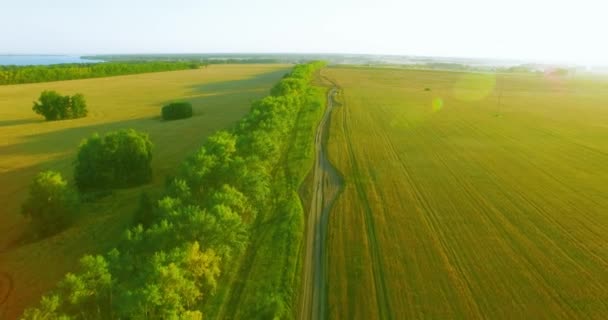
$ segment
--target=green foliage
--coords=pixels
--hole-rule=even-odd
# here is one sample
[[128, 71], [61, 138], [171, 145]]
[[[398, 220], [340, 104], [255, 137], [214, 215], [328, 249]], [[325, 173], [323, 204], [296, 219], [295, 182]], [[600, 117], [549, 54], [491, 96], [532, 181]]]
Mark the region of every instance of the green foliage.
[[[252, 229], [250, 249], [256, 260], [243, 262], [245, 273], [235, 277], [247, 276], [247, 283], [242, 285], [237, 283], [238, 297], [218, 297], [209, 304], [222, 305], [224, 309], [234, 310], [223, 316], [238, 318], [290, 318], [294, 315], [296, 294], [299, 287], [298, 256], [304, 234], [304, 213], [297, 191], [306, 174], [312, 168], [314, 153], [314, 132], [323, 112], [324, 92], [309, 85], [310, 79], [320, 64], [298, 66], [277, 85], [273, 91], [277, 95], [265, 98], [253, 104], [251, 112], [236, 126], [237, 154], [244, 158], [235, 157], [232, 162], [235, 185], [247, 196], [258, 212]], [[207, 312], [213, 314], [216, 307], [210, 307]], [[293, 82], [293, 77], [302, 80]], [[300, 88], [299, 83], [306, 84]]]
[[272, 88], [271, 93], [272, 96], [279, 96], [296, 95], [303, 92], [303, 90], [308, 87], [308, 83], [305, 81], [306, 79], [290, 77], [286, 77], [276, 85]]
[[32, 308], [25, 310], [24, 314], [22, 315], [21, 320], [69, 320], [73, 318], [61, 313], [59, 311], [61, 304], [61, 300], [60, 296], [56, 295], [46, 295], [41, 298], [40, 307], [38, 308]]
[[151, 162], [153, 146], [147, 134], [141, 133], [132, 129], [110, 132], [104, 137], [95, 134], [80, 145], [76, 162], [74, 175], [76, 184], [81, 191], [119, 187], [130, 187], [149, 182], [152, 176]]
[[100, 318], [108, 314], [112, 307], [112, 277], [109, 271], [107, 262], [103, 256], [96, 256], [86, 255], [80, 261], [80, 271], [78, 274], [68, 273], [59, 285], [61, 294], [64, 298], [65, 309], [75, 312], [82, 309], [91, 310]]
[[200, 64], [195, 62], [177, 62], [157, 61], [155, 62], [114, 62], [100, 63], [78, 64], [64, 64], [40, 66], [0, 66], [0, 85], [30, 83], [54, 81], [79, 79], [103, 77], [132, 74], [166, 71], [193, 69], [198, 68]]
[[49, 235], [58, 231], [70, 224], [73, 220], [78, 210], [79, 201], [76, 193], [67, 183], [58, 172], [50, 171], [45, 171], [38, 174], [30, 186], [30, 192], [28, 197], [22, 207], [22, 214], [30, 219], [35, 232], [40, 236], [44, 236]]
[[44, 116], [47, 121], [81, 118], [86, 116], [88, 112], [86, 105], [86, 102], [82, 94], [77, 94], [73, 96], [62, 96], [54, 91], [43, 91], [40, 96], [38, 101], [34, 102], [32, 109], [35, 112]]
[[76, 118], [85, 117], [88, 113], [84, 96], [81, 94], [76, 94], [70, 98], [70, 108], [72, 113], [72, 117]]
[[43, 296], [39, 308], [30, 308], [25, 311], [22, 319], [32, 320], [39, 319], [67, 320], [68, 319], [105, 319], [112, 318], [113, 314], [113, 280], [108, 268], [108, 263], [104, 257], [87, 255], [80, 260], [80, 267], [77, 273], [68, 273], [60, 283], [57, 292]]
[[[300, 116], [316, 95], [307, 84], [320, 64], [296, 66], [290, 77], [302, 77], [295, 82], [288, 76], [275, 92], [284, 91], [287, 95], [269, 97], [253, 104], [251, 112], [230, 131], [220, 131], [208, 138], [201, 148], [183, 162], [174, 178], [167, 184], [165, 195], [154, 204], [148, 196], [142, 195], [140, 211], [137, 215], [139, 224], [127, 230], [120, 246], [107, 255], [108, 269], [101, 260], [86, 263], [87, 267], [75, 274], [68, 274], [60, 287], [61, 312], [79, 318], [107, 318], [111, 313], [115, 318], [136, 319], [201, 319], [205, 298], [214, 299], [222, 280], [222, 270], [232, 270], [231, 265], [252, 262], [241, 260], [251, 242], [252, 228], [269, 228], [271, 236], [259, 250], [268, 279], [256, 276], [255, 280], [265, 282], [264, 286], [256, 286], [256, 301], [245, 301], [243, 313], [249, 316], [271, 318], [288, 316], [291, 311], [298, 250], [303, 232], [303, 213], [296, 191], [297, 186], [289, 182], [288, 175], [295, 174], [300, 182], [308, 166], [298, 166], [300, 170], [291, 171], [284, 162], [302, 150], [291, 148], [299, 118], [314, 121], [314, 117], [305, 118]], [[110, 162], [101, 150], [120, 150], [115, 142], [110, 143], [95, 135], [82, 144], [78, 158], [76, 179], [80, 187], [83, 181], [105, 181], [107, 175], [114, 174], [118, 169], [103, 171]], [[263, 225], [271, 219], [276, 221], [270, 225]], [[316, 103], [311, 109], [317, 110], [320, 106]]]
[[192, 106], [189, 102], [175, 102], [167, 105], [162, 108], [161, 116], [165, 120], [172, 120], [188, 118], [192, 117], [193, 113]]

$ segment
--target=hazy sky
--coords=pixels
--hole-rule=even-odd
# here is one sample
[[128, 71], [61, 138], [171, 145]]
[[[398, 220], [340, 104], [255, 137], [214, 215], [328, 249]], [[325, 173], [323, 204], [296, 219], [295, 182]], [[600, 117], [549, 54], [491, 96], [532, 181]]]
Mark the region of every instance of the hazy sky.
[[176, 53], [227, 52], [281, 52], [366, 53], [527, 59], [555, 62], [577, 62], [583, 64], [608, 64], [608, 5], [602, 0], [416, 0], [412, 1], [374, 0], [363, 1], [353, 0], [140, 0], [0, 0], [0, 53]]

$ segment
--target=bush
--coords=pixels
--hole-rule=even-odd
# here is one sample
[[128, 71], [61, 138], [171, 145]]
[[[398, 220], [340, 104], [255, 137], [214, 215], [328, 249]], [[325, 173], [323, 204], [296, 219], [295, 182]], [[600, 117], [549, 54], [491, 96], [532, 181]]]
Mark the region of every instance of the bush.
[[22, 214], [31, 220], [32, 225], [39, 236], [44, 236], [49, 235], [58, 231], [70, 224], [77, 212], [79, 203], [77, 193], [67, 185], [67, 183], [58, 172], [50, 171], [44, 171], [37, 175], [31, 185], [29, 195], [22, 207]]
[[40, 96], [38, 101], [34, 102], [33, 111], [44, 116], [47, 121], [67, 119], [72, 119], [85, 117], [88, 113], [85, 100], [83, 94], [77, 94], [73, 96], [62, 96], [58, 93], [54, 91], [43, 91]]
[[188, 118], [192, 117], [193, 113], [191, 104], [187, 102], [177, 102], [166, 105], [162, 109], [162, 118], [165, 120], [172, 120]]
[[132, 129], [110, 132], [103, 138], [96, 134], [81, 143], [77, 157], [74, 176], [78, 187], [81, 191], [97, 190], [118, 187], [130, 187], [149, 182], [152, 176], [151, 162], [153, 146], [147, 134], [138, 132]]

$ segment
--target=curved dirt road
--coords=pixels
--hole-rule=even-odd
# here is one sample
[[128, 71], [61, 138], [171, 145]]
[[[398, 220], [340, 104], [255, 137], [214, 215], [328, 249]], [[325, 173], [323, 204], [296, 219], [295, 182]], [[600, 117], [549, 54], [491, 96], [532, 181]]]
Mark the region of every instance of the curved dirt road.
[[306, 223], [306, 245], [305, 258], [303, 266], [303, 274], [299, 319], [325, 319], [327, 315], [326, 264], [327, 260], [326, 250], [327, 228], [330, 209], [339, 192], [342, 180], [337, 171], [331, 164], [327, 157], [324, 143], [328, 137], [331, 113], [334, 105], [333, 99], [337, 89], [332, 87], [327, 96], [327, 106], [323, 117], [317, 129], [315, 140], [316, 155], [313, 176], [313, 188], [312, 201]]

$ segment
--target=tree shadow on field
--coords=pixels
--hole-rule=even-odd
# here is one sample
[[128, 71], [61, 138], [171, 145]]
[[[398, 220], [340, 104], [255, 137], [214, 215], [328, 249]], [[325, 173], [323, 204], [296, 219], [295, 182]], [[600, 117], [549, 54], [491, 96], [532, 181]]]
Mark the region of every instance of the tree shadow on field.
[[[249, 78], [190, 86], [191, 94], [179, 99], [166, 100], [153, 103], [158, 106], [158, 113], [146, 117], [105, 123], [80, 125], [87, 118], [70, 120], [76, 127], [58, 129], [54, 131], [38, 134], [31, 134], [20, 137], [20, 142], [0, 147], [0, 154], [7, 156], [17, 156], [21, 155], [34, 156], [54, 155], [75, 152], [82, 140], [89, 137], [94, 133], [104, 134], [115, 130], [132, 128], [139, 131], [154, 133], [158, 135], [175, 135], [170, 129], [176, 129], [177, 123], [181, 126], [188, 123], [192, 126], [197, 123], [201, 126], [214, 128], [219, 130], [222, 123], [227, 123], [222, 127], [227, 127], [239, 119], [249, 110], [252, 100], [258, 99], [268, 94], [270, 87], [288, 71], [286, 68], [281, 70], [265, 73]], [[193, 104], [194, 117], [177, 121], [162, 121], [161, 115], [161, 108], [168, 103], [176, 100], [189, 102]], [[24, 123], [36, 123], [45, 124], [49, 122], [39, 119], [14, 120], [0, 121], [0, 125], [16, 125]], [[188, 134], [197, 133], [192, 127]]]
[[[203, 143], [204, 137], [215, 131], [228, 128], [244, 116], [250, 109], [251, 102], [268, 94], [270, 87], [290, 70], [287, 68], [261, 74], [245, 79], [218, 82], [192, 86], [190, 88], [192, 94], [183, 99], [193, 104], [194, 117], [177, 121], [162, 121], [160, 116], [163, 100], [157, 101], [158, 110], [156, 114], [134, 119], [123, 120], [105, 123], [87, 124], [86, 118], [70, 120], [75, 127], [61, 128], [49, 132], [35, 133], [37, 125], [31, 125], [31, 131], [19, 137], [14, 143], [0, 146], [0, 153], [7, 162], [0, 175], [0, 184], [5, 184], [6, 188], [0, 188], [0, 196], [6, 196], [4, 191], [16, 189], [10, 185], [27, 186], [38, 171], [43, 169], [56, 168], [71, 174], [72, 168], [80, 142], [96, 133], [105, 134], [111, 131], [130, 128], [148, 133], [155, 147], [153, 158], [153, 166], [159, 154], [163, 157], [163, 165], [167, 163], [176, 163], [186, 156], [186, 151], [193, 152]], [[0, 121], [0, 126], [15, 125], [27, 123], [37, 123], [52, 126], [54, 125], [41, 119], [32, 119], [6, 120]], [[19, 159], [29, 162], [23, 164]], [[164, 172], [169, 169], [163, 167]]]
[[[16, 157], [24, 155], [29, 156], [38, 156], [46, 154], [56, 156], [71, 150], [76, 150], [82, 140], [89, 137], [96, 132], [102, 134], [106, 132], [123, 128], [131, 128], [140, 129], [145, 126], [146, 118], [134, 119], [129, 120], [69, 128], [62, 128], [55, 131], [35, 134], [31, 134], [20, 137], [21, 142], [0, 147], [0, 154], [10, 157]], [[32, 131], [36, 130], [33, 127]]]
[[[7, 201], [0, 210], [2, 216], [19, 215], [20, 205], [27, 194], [29, 184], [37, 173], [44, 170], [57, 170], [68, 180], [72, 181], [73, 166], [80, 142], [96, 133], [103, 134], [122, 129], [133, 129], [149, 134], [154, 145], [153, 156], [153, 166], [154, 174], [166, 174], [177, 164], [203, 144], [205, 137], [218, 130], [229, 128], [246, 114], [250, 107], [249, 100], [254, 96], [261, 97], [267, 94], [268, 82], [259, 96], [246, 93], [224, 91], [189, 99], [193, 103], [195, 110], [195, 117], [174, 121], [162, 121], [160, 115], [161, 102], [158, 106], [158, 114], [140, 118], [104, 123], [85, 125], [69, 128], [59, 128], [54, 131], [42, 133], [32, 133], [21, 136], [14, 144], [0, 146], [0, 155], [9, 160], [8, 164], [0, 174], [0, 202]], [[0, 236], [0, 249], [14, 243], [16, 235], [10, 229], [18, 219], [3, 220], [0, 216], [0, 233], [5, 233], [6, 237]], [[79, 125], [80, 119], [74, 119], [74, 125]], [[19, 159], [24, 159], [28, 164], [20, 163]], [[35, 132], [35, 125], [31, 131]], [[41, 124], [46, 123], [42, 119]]]
[[284, 69], [258, 74], [248, 78], [243, 79], [214, 82], [191, 86], [193, 93], [220, 94], [237, 91], [249, 91], [266, 90], [267, 93], [270, 90], [271, 86], [289, 72], [291, 68], [289, 67]]
[[[57, 130], [53, 132], [28, 135], [22, 142], [7, 146], [0, 146], [0, 153], [8, 158], [35, 158], [33, 162], [25, 166], [17, 164], [18, 160], [11, 162], [0, 174], [0, 223], [0, 253], [55, 237], [55, 235], [42, 238], [36, 238], [31, 236], [25, 219], [20, 215], [21, 205], [25, 200], [29, 192], [29, 186], [35, 175], [42, 171], [49, 170], [58, 171], [74, 187], [73, 175], [74, 163], [80, 142], [96, 133], [103, 134], [115, 130], [132, 128], [139, 131], [146, 132], [152, 131], [156, 134], [162, 134], [164, 126], [159, 120], [149, 117], [145, 118]], [[131, 188], [121, 188], [116, 190], [136, 189], [143, 186], [138, 186]], [[153, 168], [154, 174], [158, 174], [157, 168]], [[151, 134], [151, 139], [154, 143], [154, 138]], [[148, 130], [153, 126], [155, 130]], [[150, 185], [146, 183], [143, 187]], [[170, 144], [166, 142], [162, 145]]]
[[[0, 203], [6, 201], [0, 209], [0, 216], [18, 215], [21, 203], [27, 194], [28, 186], [37, 173], [44, 170], [56, 170], [61, 172], [63, 176], [72, 181], [73, 166], [80, 142], [96, 133], [103, 134], [122, 129], [133, 129], [149, 134], [154, 145], [152, 163], [155, 176], [170, 174], [177, 164], [203, 144], [205, 137], [218, 130], [226, 129], [233, 125], [249, 111], [251, 93], [245, 96], [238, 92], [197, 97], [192, 100], [195, 107], [195, 117], [174, 121], [160, 121], [160, 102], [158, 106], [158, 114], [140, 118], [106, 123], [92, 124], [69, 128], [59, 128], [54, 131], [42, 133], [31, 133], [21, 136], [12, 144], [0, 146], [0, 154], [5, 162], [0, 175]], [[0, 218], [0, 233], [12, 232], [10, 228], [14, 219], [7, 220]], [[8, 245], [0, 234], [0, 248]], [[76, 126], [79, 120], [72, 120]], [[35, 124], [31, 132], [36, 132]], [[267, 92], [261, 92], [262, 96]]]
[[184, 98], [167, 100], [159, 105], [159, 112], [161, 107], [173, 102], [182, 101], [191, 103], [193, 108], [193, 117], [202, 116], [216, 116], [218, 117], [227, 116], [227, 112], [233, 112], [237, 111], [240, 115], [238, 119], [250, 108], [251, 104], [254, 100], [260, 99], [269, 94], [271, 87], [285, 75], [289, 72], [289, 68], [260, 74], [244, 79], [223, 81], [189, 86], [190, 90]]
[[33, 118], [30, 118], [26, 119], [18, 119], [0, 120], [0, 127], [13, 126], [36, 123], [41, 123], [45, 122], [45, 120], [41, 118], [37, 119]]
[[26, 225], [26, 221], [21, 215], [21, 205], [25, 200], [29, 191], [29, 185], [33, 178], [38, 172], [51, 169], [60, 172], [64, 177], [68, 176], [71, 171], [70, 163], [65, 161], [65, 157], [57, 157], [59, 158], [48, 159], [33, 165], [14, 169], [0, 174], [0, 202], [2, 205], [0, 208], [0, 253], [22, 243]]

